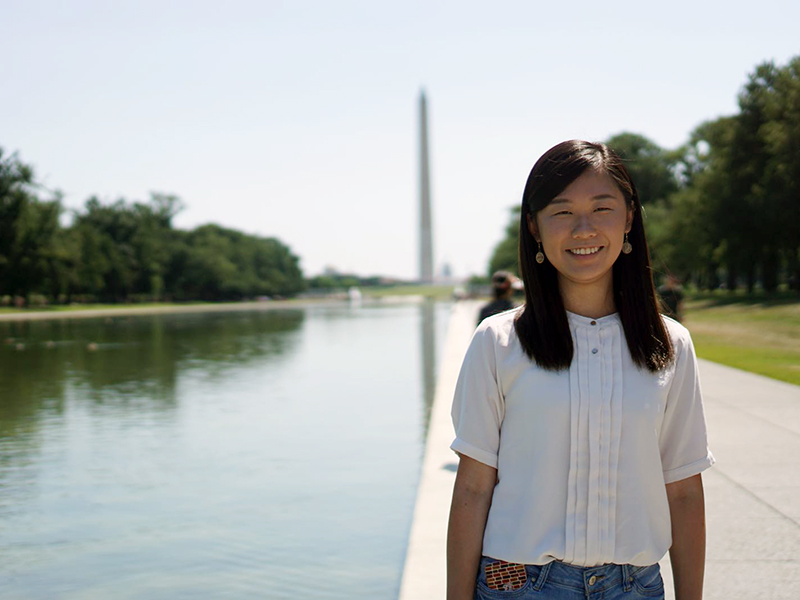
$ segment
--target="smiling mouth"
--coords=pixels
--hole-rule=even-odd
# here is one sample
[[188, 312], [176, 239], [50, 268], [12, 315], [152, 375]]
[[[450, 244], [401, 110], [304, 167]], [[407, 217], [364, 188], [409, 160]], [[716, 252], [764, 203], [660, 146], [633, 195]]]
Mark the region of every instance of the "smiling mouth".
[[589, 255], [594, 254], [598, 252], [602, 249], [602, 245], [597, 247], [578, 248], [566, 250], [569, 252], [576, 255]]

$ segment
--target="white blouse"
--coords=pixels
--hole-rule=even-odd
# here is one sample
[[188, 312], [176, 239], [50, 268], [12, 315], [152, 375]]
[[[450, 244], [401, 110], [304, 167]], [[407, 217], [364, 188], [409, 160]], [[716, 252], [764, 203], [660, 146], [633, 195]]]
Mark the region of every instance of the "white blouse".
[[671, 547], [671, 526], [665, 484], [696, 475], [715, 463], [709, 449], [695, 354], [688, 330], [674, 320], [664, 317], [677, 356], [672, 365], [657, 373], [636, 367], [630, 355], [619, 316], [615, 314], [595, 320], [567, 312], [574, 346], [571, 368], [557, 372], [541, 369], [525, 355], [513, 327], [517, 309], [484, 319], [473, 336], [458, 378], [452, 412], [456, 435], [451, 449], [497, 469], [497, 480], [484, 534], [483, 554], [503, 561], [542, 565], [555, 559], [579, 566], [595, 566], [610, 563], [646, 566], [659, 561]]

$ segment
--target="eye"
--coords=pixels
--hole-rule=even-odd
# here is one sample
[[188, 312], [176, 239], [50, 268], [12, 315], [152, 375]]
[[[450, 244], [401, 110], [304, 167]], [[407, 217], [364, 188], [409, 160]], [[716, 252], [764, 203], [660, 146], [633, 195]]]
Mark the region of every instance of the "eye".
[[604, 212], [610, 211], [614, 210], [610, 207], [597, 207], [595, 210], [595, 212]]
[[566, 210], [563, 210], [556, 212], [552, 215], [554, 216], [567, 215], [571, 214], [570, 211]]

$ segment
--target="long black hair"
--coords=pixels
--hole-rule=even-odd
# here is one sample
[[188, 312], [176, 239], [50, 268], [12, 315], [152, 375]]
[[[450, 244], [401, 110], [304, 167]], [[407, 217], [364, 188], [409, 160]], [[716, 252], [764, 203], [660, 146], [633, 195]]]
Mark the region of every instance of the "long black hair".
[[634, 214], [628, 239], [632, 246], [631, 254], [620, 254], [613, 266], [613, 296], [634, 364], [654, 372], [664, 368], [673, 360], [674, 352], [667, 330], [659, 313], [642, 218], [641, 203], [633, 181], [621, 158], [604, 144], [571, 139], [549, 149], [536, 163], [530, 173], [523, 194], [520, 221], [519, 263], [521, 276], [525, 284], [526, 304], [514, 323], [516, 332], [525, 353], [542, 368], [556, 371], [568, 368], [572, 361], [574, 349], [567, 316], [559, 288], [557, 271], [547, 259], [539, 265], [535, 259], [539, 244], [528, 229], [528, 218], [535, 221], [536, 214], [588, 169], [609, 175], [616, 183]]

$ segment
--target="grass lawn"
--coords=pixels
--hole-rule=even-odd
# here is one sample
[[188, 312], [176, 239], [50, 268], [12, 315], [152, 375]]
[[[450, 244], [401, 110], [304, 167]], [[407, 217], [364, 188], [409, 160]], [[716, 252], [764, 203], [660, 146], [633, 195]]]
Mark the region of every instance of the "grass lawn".
[[[194, 302], [160, 303], [110, 304], [81, 304], [40, 306], [27, 309], [21, 309], [14, 307], [0, 307], [0, 314], [31, 312], [56, 312], [132, 308], [143, 308], [186, 306], [194, 306], [206, 304], [213, 305], [226, 304], [225, 302], [220, 303], [196, 301]], [[384, 287], [363, 287], [359, 288], [365, 297], [381, 298], [391, 296], [420, 296], [431, 297], [437, 300], [444, 300], [451, 299], [455, 285], [416, 285], [410, 284]], [[284, 304], [309, 302], [309, 298], [291, 298], [272, 302]], [[241, 303], [232, 301], [227, 304], [239, 304]], [[323, 297], [310, 300], [319, 300], [325, 298]]]
[[783, 295], [770, 297], [720, 294], [690, 296], [684, 304], [684, 324], [689, 328], [699, 357], [795, 384], [800, 386], [800, 298], [796, 295]]
[[202, 301], [186, 302], [165, 302], [104, 304], [100, 303], [92, 304], [81, 304], [36, 306], [26, 309], [22, 309], [14, 307], [0, 307], [0, 315], [19, 313], [56, 313], [94, 311], [108, 309], [117, 311], [126, 310], [131, 314], [139, 310], [146, 313], [148, 309], [158, 308], [195, 307], [201, 306], [216, 307], [230, 306], [235, 308], [243, 305], [258, 304], [265, 307], [281, 307], [320, 301], [318, 299], [296, 298], [273, 300], [266, 302], [253, 301], [245, 302], [206, 302]]
[[60, 305], [52, 305], [32, 307], [28, 309], [21, 309], [14, 307], [0, 307], [0, 314], [5, 313], [15, 313], [32, 311], [43, 312], [57, 312], [106, 309], [114, 309], [126, 307], [145, 308], [189, 304], [187, 303], [152, 303], [130, 304], [82, 304]]
[[[148, 309], [165, 307], [172, 308], [184, 306], [198, 306], [207, 305], [213, 307], [223, 306], [229, 304], [235, 307], [243, 303], [234, 301], [226, 302], [211, 302], [196, 301], [192, 302], [159, 303], [155, 302], [148, 303], [84, 304], [34, 306], [30, 308], [0, 307], [0, 315], [16, 313], [43, 312], [59, 313], [66, 312], [95, 311], [104, 309], [123, 310], [128, 309], [145, 311]], [[452, 298], [453, 291], [455, 286], [449, 285], [400, 285], [384, 287], [365, 287], [359, 288], [365, 297], [378, 299], [388, 297], [419, 296], [430, 297], [436, 300], [447, 300]], [[322, 297], [276, 299], [263, 304], [263, 306], [284, 306], [299, 305], [326, 301], [330, 298]]]
[[364, 296], [376, 298], [390, 296], [397, 296], [414, 295], [432, 297], [438, 300], [444, 300], [452, 298], [454, 286], [450, 285], [397, 285], [399, 286], [379, 287], [362, 287], [360, 289]]

